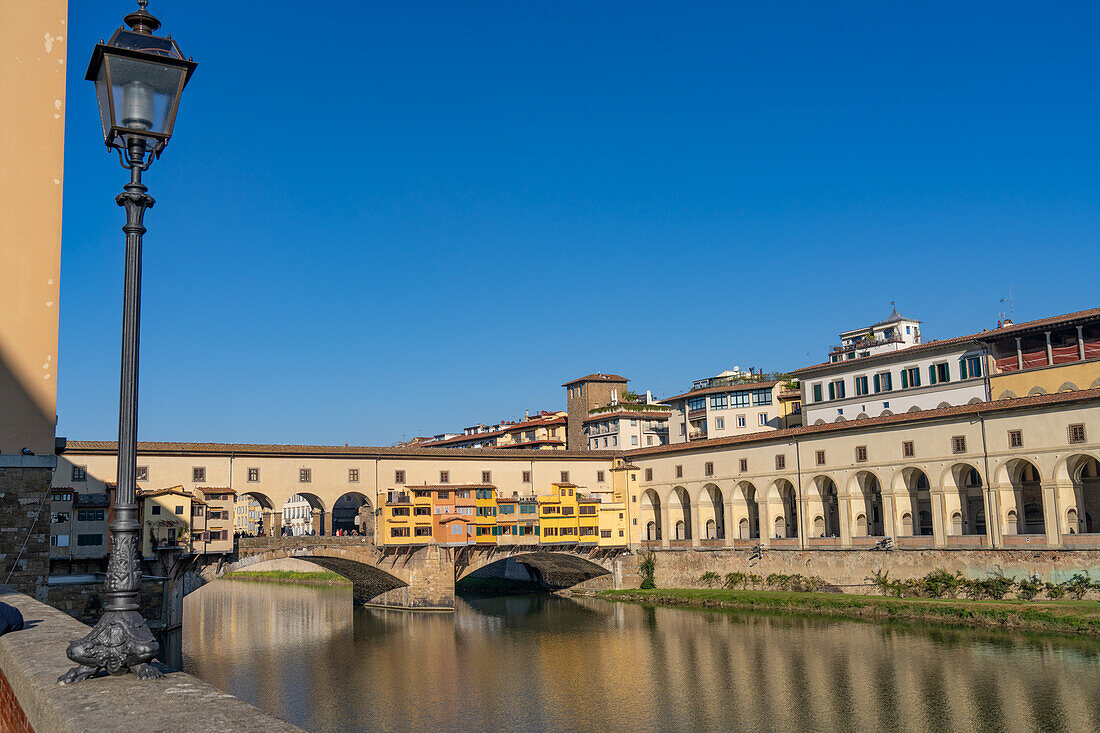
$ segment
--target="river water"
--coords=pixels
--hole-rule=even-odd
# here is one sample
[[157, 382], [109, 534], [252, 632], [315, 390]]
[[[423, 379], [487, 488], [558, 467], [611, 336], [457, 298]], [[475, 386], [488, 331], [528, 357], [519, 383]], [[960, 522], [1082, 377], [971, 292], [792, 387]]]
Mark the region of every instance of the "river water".
[[311, 731], [683, 731], [716, 730], [773, 731], [1100, 731], [1100, 644], [1093, 641], [780, 616], [658, 608], [538, 595], [466, 599], [452, 616], [353, 607], [350, 589], [219, 580], [190, 595], [185, 601], [183, 665], [188, 672], [275, 715]]

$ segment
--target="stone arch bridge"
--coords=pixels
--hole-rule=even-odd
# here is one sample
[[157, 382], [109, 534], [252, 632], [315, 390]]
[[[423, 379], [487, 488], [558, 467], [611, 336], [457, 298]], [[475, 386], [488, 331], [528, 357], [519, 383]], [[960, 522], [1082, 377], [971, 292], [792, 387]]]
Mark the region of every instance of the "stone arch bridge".
[[363, 537], [248, 537], [240, 539], [236, 557], [207, 564], [198, 573], [202, 582], [208, 582], [234, 571], [242, 570], [267, 561], [288, 558], [307, 561], [343, 576], [352, 582], [355, 603], [418, 610], [453, 610], [455, 605], [455, 583], [470, 575], [500, 565], [521, 566], [527, 580], [535, 580], [548, 589], [557, 590], [584, 584], [588, 587], [621, 588], [623, 583], [624, 557], [630, 553], [622, 548], [581, 548], [572, 544], [556, 547], [534, 546], [482, 546], [442, 547], [437, 545], [414, 547], [382, 547]]

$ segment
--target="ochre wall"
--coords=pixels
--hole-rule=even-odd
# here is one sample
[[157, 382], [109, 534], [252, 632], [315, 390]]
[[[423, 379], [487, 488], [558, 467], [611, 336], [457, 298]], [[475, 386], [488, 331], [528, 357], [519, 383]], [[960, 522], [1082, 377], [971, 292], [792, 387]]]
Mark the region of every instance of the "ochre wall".
[[990, 389], [992, 400], [1001, 399], [1003, 394], [1008, 390], [1018, 397], [1026, 397], [1034, 387], [1039, 387], [1046, 393], [1057, 393], [1065, 383], [1071, 383], [1078, 389], [1091, 389], [1100, 379], [1100, 360], [1064, 364], [1019, 372], [1013, 372], [990, 376]]
[[4, 103], [0, 105], [0, 139], [6, 141], [0, 187], [0, 402], [5, 413], [0, 421], [0, 454], [20, 454], [25, 447], [40, 455], [52, 455], [56, 417], [56, 381], [59, 304], [67, 18], [67, 0], [6, 0], [0, 7], [0, 89], [4, 89]]

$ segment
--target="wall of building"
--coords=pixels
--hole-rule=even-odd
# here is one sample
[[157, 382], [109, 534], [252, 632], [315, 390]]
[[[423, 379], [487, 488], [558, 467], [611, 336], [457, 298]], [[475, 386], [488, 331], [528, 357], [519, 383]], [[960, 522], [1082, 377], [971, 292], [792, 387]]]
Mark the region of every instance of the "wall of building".
[[1087, 389], [1100, 387], [1100, 361], [1095, 360], [1083, 362], [1060, 364], [1015, 372], [991, 375], [990, 380], [991, 399], [1002, 399], [1027, 396], [1037, 389], [1044, 393], [1054, 393], [1070, 389]]

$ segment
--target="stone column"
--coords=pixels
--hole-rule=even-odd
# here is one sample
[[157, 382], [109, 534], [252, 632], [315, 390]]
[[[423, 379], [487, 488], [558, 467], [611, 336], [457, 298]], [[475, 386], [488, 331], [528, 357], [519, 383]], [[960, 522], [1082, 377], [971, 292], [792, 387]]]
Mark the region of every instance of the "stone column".
[[311, 513], [311, 524], [313, 532], [318, 536], [322, 536], [324, 533], [324, 512], [320, 509], [316, 508], [312, 508]]
[[272, 534], [269, 536], [276, 537], [280, 537], [281, 535], [283, 514], [281, 511], [274, 511], [272, 514], [272, 520], [271, 524], [272, 528]]
[[262, 509], [263, 536], [274, 536], [273, 511], [266, 509]]
[[1022, 345], [1020, 336], [1016, 338], [1017, 367], [1018, 371], [1022, 371], [1024, 367], [1023, 362]]
[[1085, 361], [1084, 345], [1083, 326], [1078, 325], [1077, 328], [1077, 337], [1078, 357], [1079, 361]]
[[671, 500], [671, 494], [666, 501], [662, 502], [660, 511], [661, 511], [660, 533], [661, 537], [660, 542], [662, 547], [669, 547], [669, 543], [674, 533], [674, 528], [671, 523], [670, 517], [669, 504]]
[[896, 503], [893, 493], [883, 491], [882, 496], [883, 526], [883, 532], [886, 537], [897, 538], [896, 525]]
[[842, 498], [838, 497], [838, 520], [841, 545], [846, 547], [850, 547], [852, 543], [852, 535], [851, 526], [853, 514], [850, 504], [851, 498], [847, 496]]
[[1048, 547], [1060, 547], [1062, 543], [1061, 538], [1061, 524], [1060, 509], [1057, 494], [1057, 487], [1053, 484], [1041, 484], [1041, 491], [1043, 506], [1046, 539]]
[[991, 548], [1003, 547], [1001, 527], [999, 517], [1001, 512], [1000, 508], [999, 493], [995, 487], [991, 486], [983, 490], [985, 501], [986, 539]]
[[933, 541], [935, 547], [946, 547], [946, 537], [945, 496], [942, 490], [930, 490], [930, 500], [933, 525]]
[[704, 533], [704, 529], [701, 525], [698, 499], [691, 502], [689, 513], [690, 520], [688, 529], [692, 546], [700, 546], [700, 540]]
[[1051, 332], [1046, 330], [1045, 334], [1046, 344], [1046, 350], [1047, 364], [1048, 366], [1053, 364], [1053, 358], [1051, 336]]

